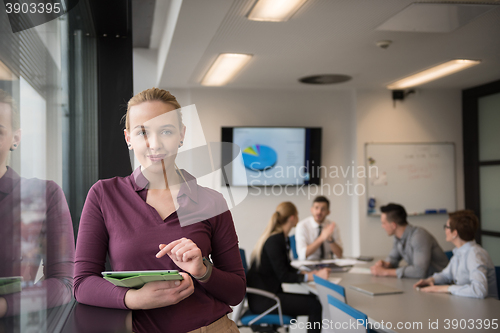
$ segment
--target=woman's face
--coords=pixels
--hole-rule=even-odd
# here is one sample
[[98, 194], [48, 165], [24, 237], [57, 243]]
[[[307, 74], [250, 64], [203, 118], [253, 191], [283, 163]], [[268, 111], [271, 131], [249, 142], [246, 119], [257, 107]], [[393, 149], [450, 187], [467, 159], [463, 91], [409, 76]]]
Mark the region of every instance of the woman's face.
[[451, 232], [450, 224], [450, 220], [448, 219], [446, 223], [445, 231], [446, 239], [447, 242], [451, 242], [455, 239], [456, 239], [458, 233], [456, 230], [452, 231]]
[[20, 140], [20, 130], [14, 131], [12, 127], [12, 114], [11, 105], [4, 103], [0, 103], [0, 167], [5, 168], [10, 149], [15, 149], [14, 145], [18, 145]]
[[130, 108], [129, 113], [129, 132], [125, 129], [125, 137], [128, 144], [130, 144], [136, 157], [143, 168], [155, 173], [163, 171], [162, 162], [163, 160], [166, 168], [172, 167], [179, 147], [184, 139], [185, 127], [179, 129], [179, 121], [177, 112], [169, 112], [176, 109], [173, 105], [159, 101], [148, 101]]
[[299, 221], [298, 214], [294, 214], [296, 215], [291, 215], [288, 219], [291, 226], [292, 227], [296, 227], [296, 225], [297, 225]]

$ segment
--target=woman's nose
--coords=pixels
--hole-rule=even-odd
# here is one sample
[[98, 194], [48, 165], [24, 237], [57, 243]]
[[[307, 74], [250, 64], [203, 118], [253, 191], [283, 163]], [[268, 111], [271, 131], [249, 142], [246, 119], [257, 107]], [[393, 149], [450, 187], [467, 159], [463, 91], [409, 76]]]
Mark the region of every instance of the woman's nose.
[[158, 150], [162, 145], [161, 141], [157, 135], [153, 133], [149, 135], [148, 135], [146, 139], [146, 143], [149, 149], [154, 150]]

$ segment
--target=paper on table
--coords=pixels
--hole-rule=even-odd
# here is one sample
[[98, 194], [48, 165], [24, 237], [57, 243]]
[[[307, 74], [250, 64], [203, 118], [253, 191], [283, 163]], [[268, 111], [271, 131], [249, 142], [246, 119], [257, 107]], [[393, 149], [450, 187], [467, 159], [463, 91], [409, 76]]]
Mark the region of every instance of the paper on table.
[[317, 264], [321, 262], [318, 261], [306, 260], [295, 260], [291, 262], [291, 266], [298, 269], [302, 266], [311, 265]]
[[354, 259], [334, 259], [333, 262], [339, 266], [349, 266], [359, 264], [366, 264], [366, 262], [361, 261]]
[[329, 281], [336, 284], [339, 284], [342, 279], [338, 277], [329, 277], [328, 280]]
[[325, 264], [334, 263], [339, 266], [350, 266], [358, 264], [366, 264], [366, 262], [357, 260], [355, 259], [350, 259], [345, 258], [341, 259], [328, 259], [319, 261], [307, 260], [295, 260], [291, 262], [292, 267], [299, 269], [302, 267], [309, 265]]
[[349, 270], [349, 273], [360, 274], [371, 274], [371, 270], [369, 268], [361, 267], [354, 267]]
[[282, 288], [285, 293], [305, 294], [309, 294], [309, 291], [298, 283], [282, 283]]

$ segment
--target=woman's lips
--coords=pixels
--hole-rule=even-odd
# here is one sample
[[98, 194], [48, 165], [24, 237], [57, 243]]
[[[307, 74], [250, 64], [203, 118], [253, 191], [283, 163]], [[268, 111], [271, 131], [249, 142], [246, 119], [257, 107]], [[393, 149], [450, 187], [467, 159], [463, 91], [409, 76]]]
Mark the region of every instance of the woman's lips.
[[160, 154], [156, 155], [148, 155], [148, 158], [153, 162], [157, 162], [163, 160], [166, 156], [166, 154]]

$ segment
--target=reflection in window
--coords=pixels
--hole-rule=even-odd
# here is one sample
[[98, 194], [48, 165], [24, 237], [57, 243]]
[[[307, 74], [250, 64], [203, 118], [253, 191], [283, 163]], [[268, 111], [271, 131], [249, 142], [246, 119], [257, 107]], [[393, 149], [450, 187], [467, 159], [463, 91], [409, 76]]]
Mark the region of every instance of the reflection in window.
[[[45, 24], [17, 33], [12, 33], [5, 13], [0, 10], [0, 69], [10, 75], [0, 75], [0, 318], [0, 332], [56, 332], [60, 330], [74, 302], [72, 295], [74, 255], [74, 230], [71, 216], [78, 216], [83, 204], [78, 198], [86, 196], [86, 183], [92, 184], [96, 181], [97, 163], [95, 158], [88, 159], [85, 154], [92, 156], [97, 155], [97, 129], [95, 41], [89, 34], [92, 30], [87, 28], [89, 15], [85, 6], [77, 5], [71, 12]], [[22, 132], [14, 148], [14, 139], [17, 128]], [[89, 135], [93, 137], [92, 145], [86, 140]]]

